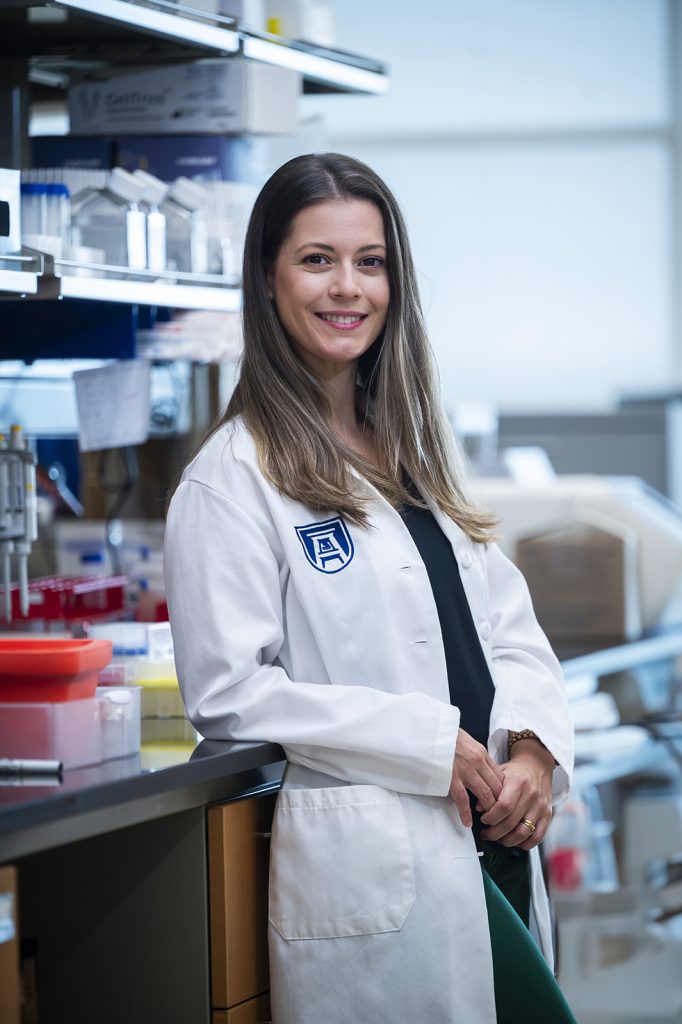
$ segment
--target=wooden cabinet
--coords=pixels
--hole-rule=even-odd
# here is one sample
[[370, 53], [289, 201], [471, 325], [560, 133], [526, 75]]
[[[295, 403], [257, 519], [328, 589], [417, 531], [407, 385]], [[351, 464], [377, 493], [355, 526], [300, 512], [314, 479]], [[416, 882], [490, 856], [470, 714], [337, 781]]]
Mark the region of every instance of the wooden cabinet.
[[227, 1010], [214, 1011], [212, 1020], [212, 1024], [271, 1024], [270, 1000], [267, 993]]
[[211, 955], [211, 1003], [214, 1010], [213, 1024], [262, 1024], [270, 1015], [263, 1016], [266, 996], [269, 986], [267, 947], [267, 911], [270, 832], [276, 796], [270, 794], [211, 807], [208, 812], [209, 903]]

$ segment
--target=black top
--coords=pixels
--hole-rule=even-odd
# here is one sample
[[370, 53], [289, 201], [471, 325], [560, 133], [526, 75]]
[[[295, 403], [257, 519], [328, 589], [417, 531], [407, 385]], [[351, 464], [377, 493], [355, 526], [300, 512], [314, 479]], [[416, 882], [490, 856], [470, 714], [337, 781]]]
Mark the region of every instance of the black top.
[[[494, 695], [494, 684], [480, 642], [462, 584], [458, 565], [450, 543], [429, 509], [405, 505], [399, 513], [411, 535], [427, 570], [438, 614], [444, 647], [451, 703], [460, 709], [460, 726], [486, 748], [488, 740], [490, 716]], [[471, 795], [471, 803], [474, 822], [474, 834], [479, 847], [480, 816], [475, 810], [476, 799]], [[410, 492], [419, 498], [419, 493], [411, 482], [407, 481]], [[499, 845], [500, 850], [513, 850]]]
[[[487, 746], [490, 716], [494, 695], [494, 686], [464, 591], [457, 563], [450, 543], [429, 509], [406, 505], [399, 511], [425, 565], [435, 600], [443, 639], [451, 703], [461, 709], [461, 727], [483, 745]], [[415, 495], [419, 493], [410, 488]]]

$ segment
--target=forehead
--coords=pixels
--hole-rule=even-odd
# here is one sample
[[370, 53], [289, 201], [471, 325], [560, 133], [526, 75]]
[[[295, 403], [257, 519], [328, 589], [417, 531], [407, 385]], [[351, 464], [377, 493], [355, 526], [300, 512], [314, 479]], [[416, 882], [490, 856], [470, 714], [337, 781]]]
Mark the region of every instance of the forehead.
[[364, 245], [385, 244], [385, 235], [382, 215], [377, 206], [370, 201], [351, 198], [322, 201], [307, 207], [300, 211], [293, 220], [286, 244], [295, 248], [308, 242], [322, 242], [332, 245], [353, 245], [358, 248]]

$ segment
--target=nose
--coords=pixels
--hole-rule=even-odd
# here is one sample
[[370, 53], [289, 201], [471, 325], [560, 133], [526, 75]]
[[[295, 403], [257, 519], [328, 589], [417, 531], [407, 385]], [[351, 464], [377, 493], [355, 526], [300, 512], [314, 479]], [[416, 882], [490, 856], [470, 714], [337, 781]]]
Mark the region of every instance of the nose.
[[332, 279], [330, 283], [330, 294], [335, 297], [357, 297], [361, 292], [361, 288], [359, 276], [354, 265], [351, 261], [342, 261], [337, 265]]

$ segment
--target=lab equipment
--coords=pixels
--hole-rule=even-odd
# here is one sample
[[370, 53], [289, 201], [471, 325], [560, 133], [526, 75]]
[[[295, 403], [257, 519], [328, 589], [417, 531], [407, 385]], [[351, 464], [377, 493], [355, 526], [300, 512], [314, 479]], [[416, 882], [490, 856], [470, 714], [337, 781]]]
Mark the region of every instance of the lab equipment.
[[207, 190], [195, 182], [180, 176], [170, 188], [166, 197], [159, 207], [166, 219], [167, 255], [168, 268], [183, 272], [208, 273], [208, 234], [206, 211], [210, 196]]
[[[0, 774], [28, 774], [29, 770], [39, 772], [39, 767], [29, 768], [32, 762], [45, 763], [49, 760], [61, 765], [66, 770], [136, 753], [140, 750], [140, 691], [136, 686], [98, 687], [90, 697], [66, 702], [22, 702], [3, 704], [0, 719]], [[44, 767], [42, 775], [56, 769]]]
[[102, 250], [106, 264], [133, 269], [145, 269], [147, 264], [146, 215], [140, 204], [146, 185], [121, 168], [111, 170], [106, 189], [86, 189], [73, 197], [71, 205], [71, 245]]
[[639, 479], [630, 477], [603, 477], [583, 475], [566, 475], [544, 485], [522, 486], [511, 480], [500, 478], [479, 479], [476, 483], [476, 497], [499, 518], [501, 526], [500, 548], [513, 560], [519, 539], [561, 526], [566, 528], [583, 523], [609, 522], [636, 535], [635, 570], [642, 630], [647, 633], [665, 622], [679, 622], [682, 611], [680, 581], [682, 577], [682, 515], [677, 507]]
[[8, 623], [12, 617], [11, 582], [11, 565], [12, 555], [16, 557], [19, 592], [20, 615], [26, 616], [29, 610], [28, 559], [33, 542], [37, 539], [37, 507], [36, 496], [35, 455], [27, 446], [20, 426], [12, 425], [8, 444], [4, 435], [0, 435], [0, 554], [2, 561], [2, 583], [4, 598], [4, 618]]
[[0, 254], [15, 253], [21, 249], [20, 172], [13, 169], [0, 168]]
[[[128, 582], [127, 575], [102, 575], [100, 562], [98, 566], [99, 575], [85, 575], [85, 566], [80, 566], [83, 575], [42, 577], [31, 580], [28, 585], [29, 602], [28, 611], [25, 617], [30, 620], [40, 620], [51, 623], [62, 622], [72, 625], [82, 621], [120, 616], [125, 606], [125, 588]], [[11, 616], [20, 615], [18, 585], [10, 584]]]
[[39, 182], [22, 182], [20, 187], [21, 195], [21, 214], [22, 236], [34, 236], [42, 234], [45, 221], [47, 198], [47, 185]]
[[105, 639], [83, 639], [42, 637], [34, 638], [0, 637], [0, 704], [37, 701], [62, 702], [94, 697], [100, 671], [111, 661], [112, 643]]
[[146, 217], [147, 266], [151, 270], [165, 270], [167, 262], [166, 247], [166, 218], [163, 212], [159, 208], [165, 197], [169, 186], [153, 175], [139, 169], [132, 175], [146, 186], [142, 196], [142, 204]]

